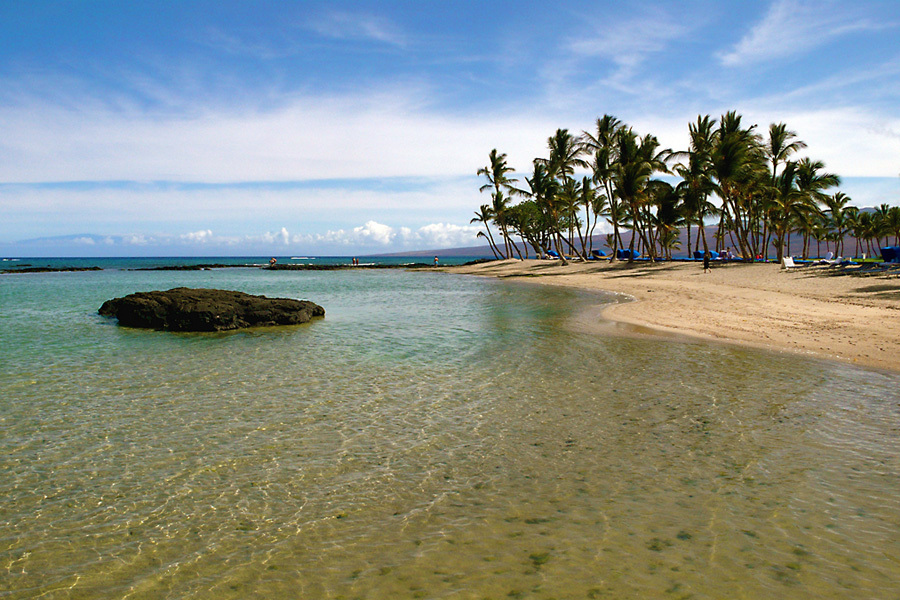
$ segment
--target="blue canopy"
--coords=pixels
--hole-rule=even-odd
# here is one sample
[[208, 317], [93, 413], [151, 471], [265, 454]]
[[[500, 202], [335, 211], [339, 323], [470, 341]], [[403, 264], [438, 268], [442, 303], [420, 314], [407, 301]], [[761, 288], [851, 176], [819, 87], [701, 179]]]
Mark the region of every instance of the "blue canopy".
[[[692, 254], [694, 259], [702, 259], [704, 254], [702, 251], [696, 251]], [[717, 251], [709, 251], [711, 259], [715, 260], [719, 259], [720, 255]]]
[[896, 261], [900, 262], [900, 246], [889, 246], [881, 248], [882, 260], [885, 262], [892, 262]]
[[637, 258], [641, 255], [639, 253], [633, 250], [625, 249], [618, 249], [616, 255], [617, 259], [624, 259]]

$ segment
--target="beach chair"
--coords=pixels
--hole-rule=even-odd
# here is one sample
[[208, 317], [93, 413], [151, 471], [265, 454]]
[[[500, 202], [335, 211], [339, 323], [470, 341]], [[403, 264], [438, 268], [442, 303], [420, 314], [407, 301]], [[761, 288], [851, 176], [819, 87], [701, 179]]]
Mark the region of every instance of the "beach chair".
[[790, 269], [795, 268], [799, 268], [801, 265], [796, 264], [791, 256], [786, 256], [782, 258], [782, 270]]

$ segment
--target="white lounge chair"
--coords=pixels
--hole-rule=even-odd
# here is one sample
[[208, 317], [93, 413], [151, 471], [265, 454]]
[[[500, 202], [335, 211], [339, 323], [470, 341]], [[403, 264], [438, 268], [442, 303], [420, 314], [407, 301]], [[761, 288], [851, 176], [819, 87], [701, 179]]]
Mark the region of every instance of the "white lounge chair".
[[792, 256], [786, 256], [782, 258], [782, 270], [801, 267], [803, 265], [798, 265], [794, 263]]

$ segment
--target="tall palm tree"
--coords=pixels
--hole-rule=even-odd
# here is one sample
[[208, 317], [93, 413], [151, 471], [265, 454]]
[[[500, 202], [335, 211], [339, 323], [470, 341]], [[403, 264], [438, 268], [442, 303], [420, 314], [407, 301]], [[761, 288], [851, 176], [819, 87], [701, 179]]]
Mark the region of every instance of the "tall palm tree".
[[613, 190], [613, 177], [618, 159], [617, 150], [617, 137], [624, 128], [624, 124], [616, 117], [606, 113], [604, 116], [597, 119], [593, 133], [584, 131], [582, 135], [582, 144], [585, 153], [591, 156], [589, 163], [592, 173], [594, 183], [602, 187], [607, 202], [609, 206], [609, 217], [613, 230], [612, 244], [610, 247], [612, 251], [612, 260], [615, 260], [620, 240], [619, 232], [618, 207], [618, 199]]
[[481, 186], [479, 191], [483, 192], [492, 188], [493, 209], [494, 217], [504, 239], [505, 254], [506, 258], [510, 258], [512, 254], [511, 245], [507, 230], [505, 210], [508, 204], [508, 200], [504, 200], [503, 191], [512, 196], [521, 192], [513, 184], [519, 180], [506, 176], [515, 170], [507, 165], [507, 155], [503, 153], [498, 153], [497, 149], [492, 149], [489, 155], [489, 164], [477, 170], [477, 175], [487, 178], [487, 183]]
[[848, 206], [843, 210], [843, 214], [845, 221], [845, 231], [851, 233], [855, 243], [853, 257], [859, 256], [860, 238], [858, 234], [861, 229], [859, 223], [859, 216], [860, 212], [858, 208], [854, 206]]
[[742, 117], [733, 111], [721, 116], [712, 153], [711, 170], [716, 180], [716, 191], [722, 202], [722, 211], [720, 223], [720, 231], [726, 227], [734, 231], [742, 255], [749, 260], [756, 254], [754, 245], [751, 241], [755, 211], [751, 200], [760, 198], [760, 194], [753, 189], [759, 188], [765, 167], [765, 156], [758, 134], [754, 133], [755, 125], [745, 129], [741, 123]]
[[483, 224], [487, 232], [486, 236], [480, 231], [478, 237], [485, 237], [488, 239], [489, 245], [496, 259], [502, 256], [493, 239], [490, 229], [489, 224], [493, 217], [491, 208], [487, 204], [482, 204], [479, 210], [475, 212], [475, 216], [470, 220], [470, 224], [479, 223]]
[[771, 215], [775, 232], [776, 259], [780, 262], [785, 254], [785, 241], [792, 228], [792, 224], [805, 210], [804, 198], [795, 185], [797, 170], [797, 164], [790, 160], [776, 178], [775, 193]]
[[889, 209], [887, 216], [887, 221], [888, 231], [895, 236], [895, 245], [900, 245], [900, 206], [894, 206]]
[[883, 236], [886, 239], [884, 245], [887, 245], [887, 241], [890, 233], [891, 233], [889, 222], [890, 206], [884, 203], [877, 207], [876, 208], [873, 217], [876, 223], [876, 243], [881, 244], [880, 239], [879, 238]]
[[[544, 230], [541, 235], [543, 252], [547, 253], [550, 248], [549, 237], [555, 237], [558, 232], [559, 221], [557, 195], [559, 184], [551, 175], [544, 161], [536, 158], [533, 162], [533, 169], [531, 178], [526, 177], [526, 181], [530, 189], [527, 193], [534, 201], [538, 209], [543, 216]], [[560, 255], [562, 262], [566, 262], [564, 255], [558, 246], [557, 251]]]
[[[548, 174], [559, 181], [561, 190], [566, 189], [566, 183], [577, 167], [587, 167], [587, 163], [581, 158], [582, 146], [576, 137], [566, 129], [557, 129], [556, 133], [548, 139], [549, 159], [536, 159], [545, 163]], [[557, 251], [565, 265], [566, 262], [562, 245], [562, 233], [557, 229]]]
[[714, 142], [714, 131], [716, 120], [707, 115], [697, 117], [697, 123], [689, 123], [690, 146], [686, 152], [675, 153], [674, 157], [687, 160], [674, 166], [674, 171], [683, 179], [675, 189], [681, 195], [687, 232], [688, 251], [690, 254], [691, 242], [691, 223], [695, 221], [700, 231], [698, 239], [702, 238], [704, 253], [709, 250], [705, 232], [704, 219], [706, 215], [715, 214], [715, 206], [707, 200], [716, 188], [712, 178], [712, 153]]
[[653, 173], [654, 165], [647, 157], [654, 154], [656, 144], [654, 139], [642, 139], [630, 128], [621, 132], [617, 137], [617, 149], [618, 159], [613, 178], [615, 192], [625, 205], [629, 212], [628, 216], [632, 222], [632, 234], [629, 246], [629, 262], [633, 261], [635, 243], [640, 235], [642, 245], [651, 252], [651, 259], [653, 251], [648, 242], [642, 226], [641, 216], [646, 187]]
[[808, 242], [816, 216], [820, 213], [820, 205], [825, 204], [828, 197], [824, 191], [840, 184], [840, 177], [834, 174], [822, 172], [825, 164], [821, 161], [814, 161], [808, 158], [803, 158], [797, 164], [796, 185], [805, 207], [804, 215], [805, 249]]
[[772, 166], [772, 171], [771, 180], [774, 182], [777, 175], [778, 166], [787, 162], [788, 158], [797, 151], [807, 147], [806, 143], [797, 139], [797, 134], [787, 129], [787, 126], [783, 123], [772, 123], [769, 128], [769, 136], [765, 143], [764, 150], [765, 154]]
[[844, 251], [844, 235], [848, 226], [847, 209], [847, 205], [852, 199], [843, 192], [839, 191], [832, 195], [825, 197], [824, 201], [829, 215], [830, 227], [835, 230], [836, 238], [836, 243], [835, 254], [841, 256]]

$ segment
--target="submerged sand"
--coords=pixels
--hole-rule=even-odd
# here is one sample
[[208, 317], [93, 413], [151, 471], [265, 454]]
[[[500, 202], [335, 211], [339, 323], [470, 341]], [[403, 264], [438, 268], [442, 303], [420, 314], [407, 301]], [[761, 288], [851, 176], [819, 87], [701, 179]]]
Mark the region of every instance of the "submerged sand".
[[849, 269], [815, 265], [786, 271], [776, 264], [754, 264], [732, 263], [714, 265], [711, 273], [704, 273], [700, 263], [595, 262], [562, 264], [558, 261], [532, 260], [504, 260], [445, 269], [451, 272], [484, 276], [523, 278], [540, 283], [625, 294], [636, 301], [609, 305], [602, 314], [610, 320], [691, 336], [801, 353], [900, 372], [900, 271], [861, 275]]

